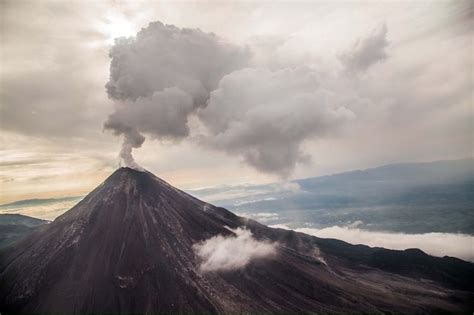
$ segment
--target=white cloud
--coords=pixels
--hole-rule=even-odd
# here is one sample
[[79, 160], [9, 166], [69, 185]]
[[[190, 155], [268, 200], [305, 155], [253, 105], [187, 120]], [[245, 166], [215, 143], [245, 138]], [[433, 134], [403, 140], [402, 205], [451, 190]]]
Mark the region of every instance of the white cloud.
[[[237, 213], [237, 215], [256, 220], [263, 223], [271, 221], [277, 220], [280, 218], [278, 213], [265, 212], [253, 213], [248, 213], [242, 212], [244, 213]], [[261, 201], [262, 200], [259, 200], [255, 201], [251, 201], [243, 203], [240, 203], [240, 205], [245, 204]], [[267, 198], [265, 199], [261, 199], [264, 200], [277, 200], [274, 198]]]
[[298, 192], [301, 190], [301, 186], [298, 183], [294, 182], [290, 182], [286, 181], [278, 184], [275, 187], [275, 191], [278, 192], [284, 192], [288, 191], [294, 193]]
[[291, 228], [285, 224], [276, 224], [274, 225], [270, 225], [270, 227], [275, 228], [283, 229], [287, 230], [291, 230]]
[[[209, 192], [204, 189], [189, 190], [190, 193], [208, 202], [222, 201], [225, 200], [231, 200], [240, 198], [244, 198], [244, 200], [240, 202], [234, 203], [234, 205], [240, 205], [248, 203], [245, 198], [248, 198], [252, 196], [256, 196], [270, 192], [269, 190], [257, 188], [254, 188], [254, 186], [242, 187], [244, 186], [237, 186], [235, 187], [228, 187], [212, 189], [211, 188]], [[254, 202], [254, 200], [248, 202]]]
[[201, 261], [200, 269], [205, 272], [212, 271], [221, 271], [239, 269], [245, 267], [250, 261], [270, 256], [276, 253], [276, 244], [264, 241], [257, 241], [249, 230], [242, 228], [236, 229], [229, 229], [235, 234], [231, 236], [226, 236], [218, 235], [199, 243], [193, 245], [193, 249]]
[[[332, 238], [342, 240], [352, 244], [362, 244], [374, 247], [381, 247], [391, 249], [402, 250], [410, 248], [418, 248], [431, 255], [436, 256], [450, 256], [459, 258], [470, 261], [474, 261], [474, 237], [470, 235], [449, 233], [433, 233], [415, 234], [393, 233], [387, 232], [369, 231], [358, 228], [354, 228], [353, 226], [349, 227], [333, 226], [321, 229], [309, 228], [298, 228], [293, 230], [323, 238]], [[270, 227], [289, 229], [286, 225], [278, 224]]]

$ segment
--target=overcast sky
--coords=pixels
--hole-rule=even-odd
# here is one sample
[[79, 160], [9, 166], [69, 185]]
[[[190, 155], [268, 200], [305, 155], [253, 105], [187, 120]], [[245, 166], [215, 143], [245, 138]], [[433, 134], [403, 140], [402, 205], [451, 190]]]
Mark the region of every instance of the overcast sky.
[[[464, 158], [473, 155], [473, 40], [474, 6], [472, 1], [369, 1], [353, 2], [325, 1], [286, 2], [32, 1], [2, 1], [1, 6], [0, 203], [26, 198], [77, 195], [88, 192], [117, 167], [124, 135], [135, 148], [132, 153], [137, 163], [175, 185], [186, 188], [243, 183], [258, 183], [313, 176], [389, 163]], [[116, 37], [134, 37], [143, 28], [138, 37], [113, 44]]]

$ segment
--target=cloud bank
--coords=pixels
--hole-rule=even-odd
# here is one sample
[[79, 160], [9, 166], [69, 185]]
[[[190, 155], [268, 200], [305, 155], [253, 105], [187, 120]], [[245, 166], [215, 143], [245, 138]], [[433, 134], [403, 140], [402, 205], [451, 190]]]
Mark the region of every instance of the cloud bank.
[[250, 262], [255, 259], [259, 259], [276, 254], [276, 244], [263, 241], [257, 241], [249, 230], [242, 228], [230, 229], [235, 234], [231, 236], [225, 236], [219, 235], [192, 246], [197, 256], [201, 261], [200, 270], [204, 272], [213, 271], [225, 271], [239, 269], [244, 267]]
[[[310, 228], [297, 228], [295, 231], [324, 238], [332, 238], [342, 240], [352, 244], [362, 244], [374, 247], [381, 247], [391, 249], [402, 250], [410, 248], [418, 248], [431, 255], [440, 257], [447, 256], [455, 257], [474, 262], [474, 237], [470, 235], [449, 233], [433, 233], [415, 234], [393, 233], [387, 232], [369, 231], [357, 228], [358, 223], [348, 227], [334, 226], [320, 229]], [[271, 226], [278, 228], [289, 228], [282, 224]]]

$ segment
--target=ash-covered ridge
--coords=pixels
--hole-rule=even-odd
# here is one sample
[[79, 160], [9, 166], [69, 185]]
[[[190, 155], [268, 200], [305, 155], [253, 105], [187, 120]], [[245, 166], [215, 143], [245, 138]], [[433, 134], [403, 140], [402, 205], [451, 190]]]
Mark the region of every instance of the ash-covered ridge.
[[[147, 171], [138, 171], [128, 168], [120, 168], [75, 206], [50, 224], [44, 226], [0, 257], [0, 312], [12, 313], [221, 313], [262, 312], [378, 313], [395, 312], [424, 313], [436, 312], [457, 313], [471, 310], [473, 297], [473, 264], [454, 258], [438, 258], [429, 256], [418, 250], [396, 251], [352, 245], [339, 241], [321, 239], [300, 233], [270, 228], [199, 200], [175, 188]], [[207, 239], [216, 242], [243, 235], [248, 239], [238, 244], [273, 244], [269, 255], [254, 255], [255, 259], [236, 264], [226, 261], [230, 269], [202, 269], [202, 257], [195, 252]]]

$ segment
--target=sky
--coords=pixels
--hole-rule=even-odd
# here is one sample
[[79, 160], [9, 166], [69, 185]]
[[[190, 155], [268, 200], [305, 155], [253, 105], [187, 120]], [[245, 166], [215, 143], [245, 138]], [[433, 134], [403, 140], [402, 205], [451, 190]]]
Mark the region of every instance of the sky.
[[0, 203], [24, 199], [83, 195], [100, 183], [119, 165], [140, 165], [176, 186], [187, 189], [227, 184], [262, 183], [314, 176], [392, 163], [464, 158], [473, 156], [473, 92], [474, 88], [473, 41], [474, 5], [472, 1], [303, 1], [299, 2], [151, 1], [2, 1], [0, 5], [0, 63]]

